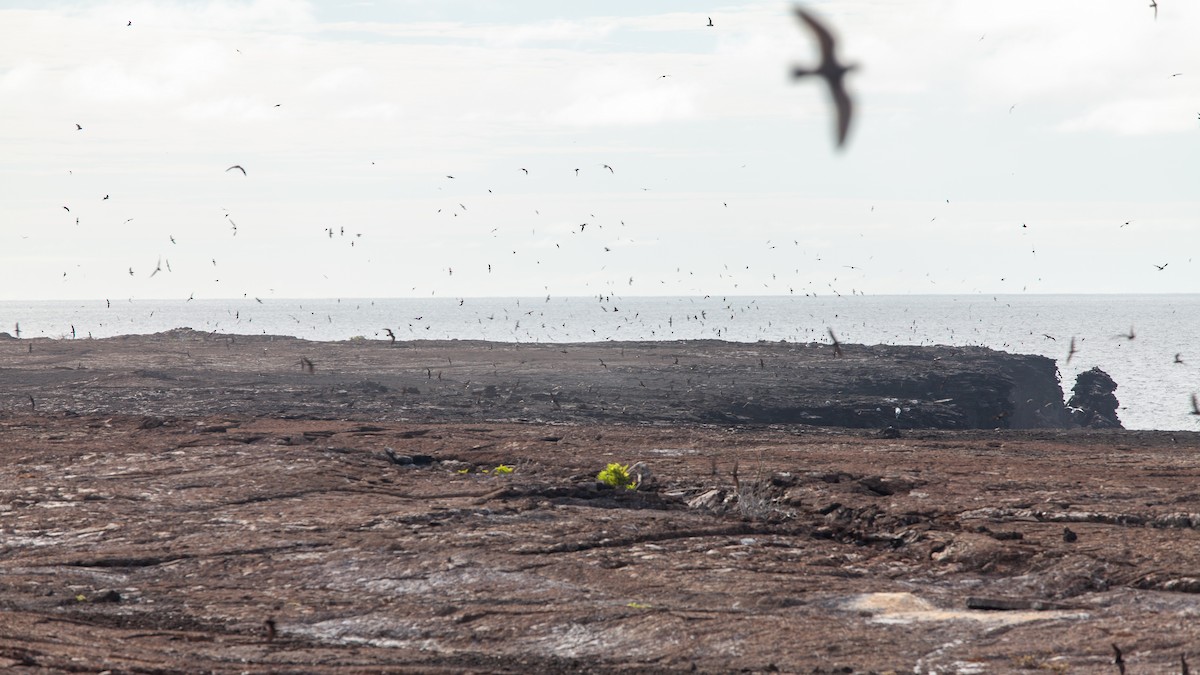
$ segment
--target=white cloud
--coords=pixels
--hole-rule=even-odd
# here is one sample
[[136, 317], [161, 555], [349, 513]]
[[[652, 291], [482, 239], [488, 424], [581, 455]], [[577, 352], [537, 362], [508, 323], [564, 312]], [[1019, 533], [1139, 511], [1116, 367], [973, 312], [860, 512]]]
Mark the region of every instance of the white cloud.
[[1060, 123], [1057, 128], [1069, 132], [1083, 132], [1088, 131], [1113, 132], [1124, 135], [1141, 135], [1171, 133], [1195, 130], [1197, 120], [1189, 114], [1194, 106], [1188, 106], [1189, 101], [1181, 97], [1160, 97], [1117, 100], [1104, 103], [1094, 109]]
[[689, 118], [696, 114], [696, 88], [690, 85], [673, 83], [670, 77], [652, 76], [646, 70], [606, 67], [583, 73], [569, 87], [568, 97], [570, 102], [550, 113], [547, 117], [550, 122], [570, 126], [626, 125], [655, 124]]

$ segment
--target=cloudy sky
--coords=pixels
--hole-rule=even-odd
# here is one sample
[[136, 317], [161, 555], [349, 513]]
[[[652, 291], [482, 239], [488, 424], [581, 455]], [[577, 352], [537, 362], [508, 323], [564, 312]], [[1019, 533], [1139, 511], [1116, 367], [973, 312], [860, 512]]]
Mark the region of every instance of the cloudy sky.
[[0, 299], [398, 297], [585, 295], [1195, 292], [1200, 285], [1200, 168], [1200, 2], [1161, 0], [1157, 18], [1145, 0], [960, 1], [813, 0], [806, 5], [837, 33], [841, 59], [861, 65], [847, 80], [858, 108], [845, 149], [836, 151], [829, 94], [818, 80], [791, 81], [790, 67], [815, 61], [815, 42], [783, 2], [392, 0], [349, 2], [266, 0], [91, 2], [0, 0]]

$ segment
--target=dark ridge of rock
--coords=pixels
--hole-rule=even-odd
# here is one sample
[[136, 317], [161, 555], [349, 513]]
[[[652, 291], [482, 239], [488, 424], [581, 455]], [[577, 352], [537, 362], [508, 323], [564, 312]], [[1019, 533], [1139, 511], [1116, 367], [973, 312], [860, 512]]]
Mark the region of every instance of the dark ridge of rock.
[[1117, 415], [1119, 403], [1114, 393], [1118, 385], [1110, 376], [1097, 366], [1090, 370], [1080, 373], [1072, 390], [1073, 394], [1068, 403], [1072, 419], [1077, 426], [1097, 429], [1115, 429], [1124, 428]]
[[292, 337], [214, 334], [182, 328], [157, 334], [82, 341], [37, 339], [34, 355], [12, 345], [0, 349], [0, 365], [10, 389], [0, 399], [0, 409], [23, 409], [32, 395], [41, 410], [167, 418], [200, 415], [256, 415], [283, 418], [434, 421], [521, 421], [575, 424], [601, 421], [637, 424], [805, 425], [875, 429], [1064, 429], [1075, 425], [1065, 409], [1054, 360], [1040, 356], [1011, 354], [980, 347], [843, 345], [838, 357], [830, 344], [773, 342], [737, 343], [717, 340], [536, 344], [472, 341], [375, 341], [311, 342]]
[[[1065, 428], [1071, 424], [1064, 407], [1055, 362], [1043, 356], [1011, 354], [980, 347], [944, 347], [843, 345], [846, 357], [813, 364], [802, 385], [793, 390], [777, 386], [769, 403], [746, 403], [733, 412], [752, 421], [772, 423], [796, 423], [857, 428], [878, 428], [894, 425], [900, 428], [987, 429]], [[834, 397], [814, 401], [827, 392], [834, 392]], [[796, 399], [788, 404], [789, 393]]]

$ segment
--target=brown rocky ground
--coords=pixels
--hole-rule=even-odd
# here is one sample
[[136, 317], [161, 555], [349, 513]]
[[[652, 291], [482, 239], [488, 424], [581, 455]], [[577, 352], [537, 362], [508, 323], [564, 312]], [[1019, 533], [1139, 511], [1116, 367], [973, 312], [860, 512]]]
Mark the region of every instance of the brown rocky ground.
[[[536, 376], [588, 379], [596, 360], [544, 360], [520, 373], [522, 387], [493, 380], [528, 352], [495, 359], [496, 347], [441, 344], [390, 350], [292, 343], [279, 353], [253, 340], [199, 340], [185, 347], [150, 337], [97, 341], [0, 343], [0, 496], [0, 662], [19, 672], [195, 673], [784, 671], [789, 672], [1114, 672], [1112, 644], [1120, 645], [1130, 673], [1180, 672], [1180, 655], [1200, 646], [1199, 437], [1189, 433], [1049, 431], [915, 431], [888, 440], [873, 433], [793, 425], [710, 425], [665, 414], [642, 420], [579, 414], [547, 419], [557, 394]], [[636, 491], [599, 488], [594, 475], [609, 462], [648, 464], [655, 482]], [[603, 405], [615, 407], [631, 393], [613, 386]], [[299, 372], [297, 348], [316, 364], [313, 375]], [[705, 351], [664, 344], [686, 362]], [[434, 398], [437, 386], [468, 393]], [[519, 399], [537, 413], [521, 421]]]

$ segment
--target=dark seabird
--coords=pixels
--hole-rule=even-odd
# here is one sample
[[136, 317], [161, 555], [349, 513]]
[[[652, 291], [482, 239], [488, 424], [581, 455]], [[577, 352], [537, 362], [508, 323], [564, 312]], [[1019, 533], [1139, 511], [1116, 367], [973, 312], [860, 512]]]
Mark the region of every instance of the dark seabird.
[[603, 164], [602, 167], [608, 169], [611, 173], [615, 173], [612, 167], [606, 164]]
[[1159, 271], [1163, 271], [1165, 268], [1170, 263], [1164, 263], [1163, 265], [1153, 264]]
[[1075, 354], [1077, 353], [1075, 337], [1072, 337], [1071, 340], [1068, 355], [1066, 361], [1067, 366]]
[[577, 177], [579, 174], [580, 169], [579, 168], [575, 168], [577, 169], [573, 169]]
[[522, 170], [527, 176], [529, 173], [529, 171], [527, 169], [523, 168], [519, 169]]
[[710, 27], [714, 27], [714, 25], [711, 17], [708, 17], [708, 21], [707, 26]]
[[1192, 408], [1191, 414], [1200, 416], [1200, 403], [1197, 399], [1197, 396], [1194, 392], [1191, 396], [1191, 400]]
[[1184, 362], [1181, 357], [1181, 353], [1176, 353], [1174, 356], [1174, 363], [1177, 364], [1184, 364]]
[[1154, 18], [1157, 19], [1157, 12], [1158, 6], [1156, 2], [1156, 0], [1151, 0], [1149, 7], [1153, 8], [1154, 12]]
[[845, 89], [843, 79], [845, 74], [858, 66], [854, 65], [844, 66], [836, 60], [835, 43], [832, 34], [810, 14], [801, 8], [796, 6], [795, 11], [799, 19], [810, 28], [817, 38], [821, 49], [821, 59], [815, 71], [798, 67], [793, 68], [793, 77], [797, 79], [812, 75], [820, 76], [826, 80], [837, 110], [837, 123], [838, 127], [837, 144], [839, 148], [843, 146], [850, 124], [852, 113], [852, 103]]
[[82, 130], [83, 128], [80, 124], [76, 123], [77, 130]]
[[1123, 657], [1122, 652], [1118, 646], [1114, 644], [1111, 644], [1114, 654], [1114, 664], [1118, 666], [1118, 671], [1120, 675], [1125, 675], [1125, 663]]
[[831, 328], [827, 327], [828, 333], [832, 341], [834, 349], [834, 356], [839, 357], [843, 356], [843, 354], [840, 343], [837, 339]]
[[232, 166], [231, 166], [225, 170], [227, 172], [236, 169], [240, 170], [243, 174], [243, 175], [247, 175], [245, 170], [242, 166], [238, 165], [234, 165]]
[[1062, 535], [1063, 541], [1067, 543], [1072, 543], [1078, 540], [1078, 535], [1068, 527], [1064, 527]]
[[1119, 337], [1124, 338], [1128, 340], [1132, 340], [1136, 338], [1136, 334], [1135, 333], [1134, 328], [1131, 324], [1131, 328], [1128, 334], [1120, 334], [1115, 337]]
[[300, 363], [302, 370], [306, 370], [309, 374], [313, 374], [315, 370], [315, 366], [313, 362], [306, 357], [301, 356], [300, 359]]
[[396, 337], [393, 331], [389, 327], [384, 329], [393, 344], [396, 340]]

